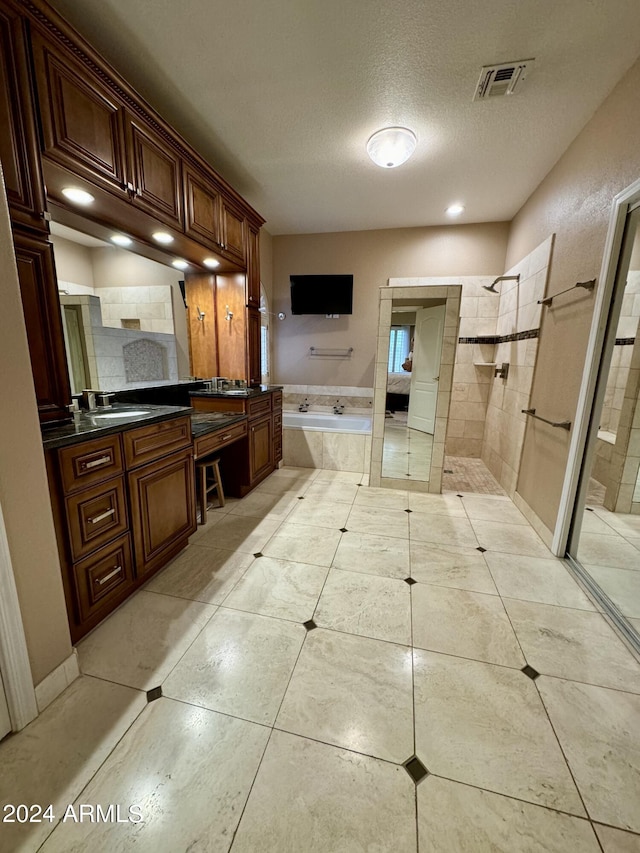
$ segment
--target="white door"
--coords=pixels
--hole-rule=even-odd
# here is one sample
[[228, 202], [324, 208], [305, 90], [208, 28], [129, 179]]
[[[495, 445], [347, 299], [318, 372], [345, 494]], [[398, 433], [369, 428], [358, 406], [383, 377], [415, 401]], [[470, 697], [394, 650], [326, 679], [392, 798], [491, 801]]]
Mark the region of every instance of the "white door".
[[433, 434], [435, 429], [435, 417], [445, 313], [445, 305], [432, 308], [419, 309], [416, 313], [416, 317], [408, 415], [408, 427], [427, 433]]
[[11, 731], [11, 725], [8, 708], [1, 675], [0, 673], [0, 740]]

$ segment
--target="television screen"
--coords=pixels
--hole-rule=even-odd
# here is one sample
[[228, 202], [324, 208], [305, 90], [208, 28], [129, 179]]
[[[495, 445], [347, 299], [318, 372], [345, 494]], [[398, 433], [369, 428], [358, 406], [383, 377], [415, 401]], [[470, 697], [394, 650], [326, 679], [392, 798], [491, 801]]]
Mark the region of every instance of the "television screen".
[[290, 275], [291, 299], [291, 311], [292, 315], [315, 314], [352, 314], [353, 275]]

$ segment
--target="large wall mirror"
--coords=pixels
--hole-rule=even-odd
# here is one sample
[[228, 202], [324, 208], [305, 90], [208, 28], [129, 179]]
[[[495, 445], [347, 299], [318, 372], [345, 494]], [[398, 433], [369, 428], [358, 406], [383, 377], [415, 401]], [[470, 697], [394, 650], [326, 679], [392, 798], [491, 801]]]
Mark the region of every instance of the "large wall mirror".
[[568, 551], [583, 579], [640, 653], [640, 342], [638, 331], [640, 316], [640, 202], [628, 214], [609, 314], [608, 324], [588, 442], [589, 451], [585, 458]]
[[374, 394], [374, 413], [370, 484], [374, 486], [436, 492], [441, 490], [444, 448], [456, 345], [461, 286], [435, 286], [386, 287], [380, 289], [378, 342]]
[[72, 393], [77, 394], [84, 388], [98, 388], [102, 390], [123, 390], [175, 382], [190, 376], [189, 355], [185, 309], [179, 282], [185, 275], [172, 267], [54, 221], [51, 227], [66, 350]]

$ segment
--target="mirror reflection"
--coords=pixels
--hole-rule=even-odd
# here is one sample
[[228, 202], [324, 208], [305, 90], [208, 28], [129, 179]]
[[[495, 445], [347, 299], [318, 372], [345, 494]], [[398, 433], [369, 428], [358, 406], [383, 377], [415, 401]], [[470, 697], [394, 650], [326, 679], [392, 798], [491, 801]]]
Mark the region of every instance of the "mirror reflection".
[[616, 288], [623, 288], [623, 294], [613, 298], [620, 310], [602, 409], [599, 418], [596, 445], [590, 472], [588, 492], [577, 546], [572, 542], [571, 550], [581, 565], [633, 627], [640, 627], [640, 409], [639, 401], [640, 375], [640, 342], [638, 334], [640, 309], [640, 210], [628, 217], [625, 241], [627, 262], [621, 269]]
[[392, 306], [382, 464], [382, 477], [397, 479], [409, 478], [428, 483], [430, 475], [440, 363], [445, 312], [445, 300], [425, 300], [393, 299]]
[[67, 357], [72, 393], [77, 394], [84, 388], [116, 390], [175, 382], [190, 375], [185, 310], [179, 283], [183, 275], [175, 269], [60, 224], [53, 222], [51, 227]]

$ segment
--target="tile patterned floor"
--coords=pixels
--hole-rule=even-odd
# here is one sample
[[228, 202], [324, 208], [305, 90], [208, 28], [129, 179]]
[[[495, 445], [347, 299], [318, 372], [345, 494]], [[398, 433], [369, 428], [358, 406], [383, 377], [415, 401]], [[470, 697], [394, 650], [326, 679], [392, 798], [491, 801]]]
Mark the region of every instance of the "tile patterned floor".
[[406, 477], [415, 480], [428, 481], [430, 476], [431, 458], [433, 445], [433, 435], [414, 429], [410, 429], [406, 423], [407, 413], [398, 412], [385, 420], [385, 426], [382, 463], [382, 476], [388, 478], [401, 479]]
[[247, 498], [210, 511], [208, 524], [198, 530], [189, 547], [77, 647], [83, 675], [26, 730], [0, 743], [1, 801], [50, 804], [59, 818], [68, 804], [118, 805], [124, 821], [132, 804], [140, 807], [142, 822], [2, 824], [1, 850], [77, 853], [199, 850], [214, 853], [485, 853], [640, 851], [640, 667], [562, 564], [549, 553], [508, 498], [458, 494], [431, 495], [374, 489], [358, 483], [360, 475], [302, 469], [280, 469]]
[[481, 459], [460, 457], [445, 456], [442, 486], [443, 491], [468, 492], [479, 494], [500, 495], [505, 497], [506, 493], [487, 468]]

